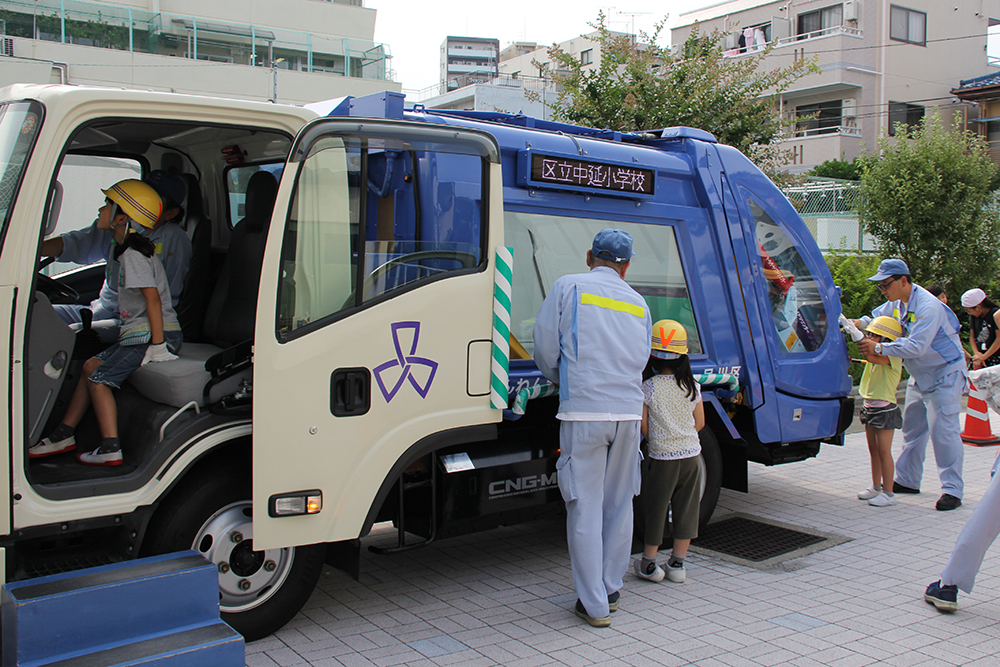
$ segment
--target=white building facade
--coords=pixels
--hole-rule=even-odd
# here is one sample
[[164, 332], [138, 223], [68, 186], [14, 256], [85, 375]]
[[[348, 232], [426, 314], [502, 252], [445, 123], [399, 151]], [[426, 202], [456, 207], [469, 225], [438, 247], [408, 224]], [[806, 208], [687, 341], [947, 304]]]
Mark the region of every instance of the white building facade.
[[499, 51], [499, 39], [492, 38], [447, 36], [440, 48], [440, 80], [442, 92], [485, 81], [496, 77], [498, 73]]
[[803, 172], [829, 159], [853, 159], [861, 154], [863, 144], [871, 150], [880, 134], [894, 134], [897, 122], [912, 124], [931, 111], [940, 111], [946, 123], [978, 114], [976, 107], [962, 102], [949, 93], [960, 81], [998, 71], [988, 57], [987, 46], [990, 27], [1000, 19], [1000, 0], [978, 0], [948, 4], [933, 0], [786, 0], [782, 1], [732, 0], [682, 14], [671, 34], [672, 44], [682, 44], [695, 29], [704, 34], [717, 30], [727, 33], [727, 57], [744, 58], [770, 44], [773, 49], [760, 66], [768, 68], [783, 67], [803, 58], [815, 58], [821, 72], [805, 76], [779, 96], [780, 112], [794, 126], [784, 144], [793, 151], [794, 160], [788, 171]]
[[110, 0], [83, 3], [75, 0], [0, 0], [0, 86], [15, 83], [63, 83], [136, 88], [298, 104], [348, 95], [361, 95], [384, 90], [400, 91], [400, 85], [392, 80], [388, 47], [373, 42], [376, 11], [362, 6], [361, 0]]

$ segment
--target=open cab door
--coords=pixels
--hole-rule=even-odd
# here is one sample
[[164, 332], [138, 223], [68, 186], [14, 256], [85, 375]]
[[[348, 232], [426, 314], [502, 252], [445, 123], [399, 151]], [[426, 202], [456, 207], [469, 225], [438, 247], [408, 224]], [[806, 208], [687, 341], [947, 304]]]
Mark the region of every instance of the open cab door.
[[502, 413], [490, 405], [495, 248], [503, 242], [501, 178], [498, 145], [490, 134], [425, 123], [329, 118], [313, 121], [299, 133], [282, 177], [264, 255], [255, 330], [253, 394], [253, 516], [255, 549], [354, 539], [371, 523], [377, 493], [418, 457], [462, 437], [462, 429], [499, 422]]

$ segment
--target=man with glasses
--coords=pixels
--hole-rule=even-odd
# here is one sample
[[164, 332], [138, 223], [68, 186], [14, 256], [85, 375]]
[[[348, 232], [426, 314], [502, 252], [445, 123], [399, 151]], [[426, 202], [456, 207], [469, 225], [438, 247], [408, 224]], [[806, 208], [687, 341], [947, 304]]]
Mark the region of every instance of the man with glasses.
[[958, 334], [960, 326], [955, 314], [928, 291], [912, 282], [907, 265], [900, 259], [887, 259], [882, 261], [876, 274], [870, 278], [887, 298], [887, 303], [873, 310], [871, 316], [854, 322], [863, 328], [874, 318], [883, 315], [892, 316], [901, 323], [905, 335], [892, 342], [877, 343], [867, 338], [857, 343], [862, 352], [902, 358], [910, 377], [907, 383], [902, 430], [903, 450], [897, 460], [894, 493], [919, 493], [928, 438], [932, 441], [943, 493], [936, 504], [936, 510], [951, 510], [960, 506], [963, 493], [962, 467], [964, 450], [960, 435], [959, 417], [962, 395], [967, 387], [965, 358]]

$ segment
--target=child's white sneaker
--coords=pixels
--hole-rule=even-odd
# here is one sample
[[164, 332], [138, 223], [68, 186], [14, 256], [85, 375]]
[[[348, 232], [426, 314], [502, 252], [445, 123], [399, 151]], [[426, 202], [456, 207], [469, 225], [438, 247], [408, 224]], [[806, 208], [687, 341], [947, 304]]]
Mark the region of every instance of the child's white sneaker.
[[686, 570], [683, 564], [676, 567], [672, 566], [667, 562], [666, 569], [666, 576], [668, 580], [674, 583], [684, 583], [686, 579]]
[[634, 570], [636, 575], [640, 578], [657, 583], [661, 582], [665, 575], [664, 570], [657, 564], [653, 563], [651, 568], [642, 569], [642, 560], [640, 559], [634, 562]]
[[894, 494], [890, 496], [883, 491], [876, 496], [868, 500], [868, 504], [877, 507], [885, 507], [897, 505], [897, 500]]
[[52, 441], [50, 437], [45, 437], [38, 443], [28, 449], [28, 457], [31, 459], [45, 457], [68, 452], [76, 449], [75, 436], [71, 435], [64, 439], [56, 441]]
[[874, 486], [862, 491], [857, 494], [858, 499], [865, 500], [870, 500], [876, 497], [883, 492], [882, 488]]

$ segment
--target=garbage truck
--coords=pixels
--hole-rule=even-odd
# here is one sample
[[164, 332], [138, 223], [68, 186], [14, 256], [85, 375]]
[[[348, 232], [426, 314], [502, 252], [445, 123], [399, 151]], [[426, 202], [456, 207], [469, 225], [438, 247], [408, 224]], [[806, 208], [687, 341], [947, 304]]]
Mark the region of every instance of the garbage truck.
[[[746, 491], [749, 462], [772, 465], [815, 457], [823, 443], [840, 444], [853, 415], [845, 344], [835, 325], [841, 310], [837, 288], [808, 229], [780, 191], [746, 157], [698, 129], [679, 127], [629, 133], [580, 127], [511, 114], [424, 109], [391, 92], [306, 107], [94, 87], [16, 85], [0, 90], [0, 336], [3, 340], [0, 428], [8, 442], [0, 461], [0, 485], [10, 504], [0, 515], [0, 573], [9, 581], [192, 547], [218, 566], [222, 617], [251, 640], [273, 632], [294, 616], [309, 596], [326, 562], [357, 576], [362, 539], [377, 525], [397, 530], [381, 555], [559, 512], [557, 393], [532, 363], [531, 325], [550, 285], [561, 275], [585, 270], [585, 253], [599, 228], [619, 227], [634, 236], [636, 253], [627, 280], [647, 301], [653, 321], [669, 317], [684, 324], [706, 406], [701, 521], [709, 521], [722, 487]], [[115, 394], [125, 464], [114, 467], [81, 466], [71, 453], [31, 459], [27, 450], [59, 424], [85, 362], [103, 347], [90, 321], [71, 329], [56, 315], [57, 304], [90, 304], [105, 282], [103, 261], [81, 266], [42, 255], [43, 239], [90, 228], [104, 197], [100, 190], [124, 178], [142, 178], [155, 168], [177, 174], [188, 188], [179, 223], [192, 241], [192, 258], [176, 310], [185, 336], [179, 359], [143, 366]], [[81, 451], [100, 434], [90, 415], [76, 429]]]

